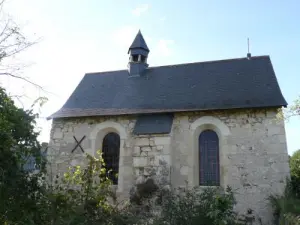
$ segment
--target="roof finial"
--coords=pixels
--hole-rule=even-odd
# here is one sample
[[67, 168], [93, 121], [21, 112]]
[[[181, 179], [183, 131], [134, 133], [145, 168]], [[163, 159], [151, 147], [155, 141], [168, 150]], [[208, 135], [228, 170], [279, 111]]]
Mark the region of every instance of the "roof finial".
[[250, 42], [248, 37], [247, 39], [247, 43], [248, 49], [247, 58], [250, 59], [251, 58], [250, 47]]

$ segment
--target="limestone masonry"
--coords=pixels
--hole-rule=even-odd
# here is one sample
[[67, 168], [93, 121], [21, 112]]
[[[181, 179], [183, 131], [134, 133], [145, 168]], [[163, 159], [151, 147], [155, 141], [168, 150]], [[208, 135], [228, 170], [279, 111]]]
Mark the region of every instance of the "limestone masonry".
[[175, 113], [170, 134], [133, 135], [133, 129], [137, 119], [135, 115], [117, 116], [107, 116], [72, 118], [59, 118], [53, 120], [49, 152], [49, 158], [52, 163], [51, 168], [53, 173], [64, 173], [70, 165], [85, 165], [84, 155], [78, 147], [72, 154], [71, 151], [76, 145], [73, 135], [79, 140], [84, 136], [86, 136], [81, 145], [87, 154], [95, 155], [97, 150], [101, 149], [103, 138], [110, 132], [116, 132], [120, 137], [120, 148], [119, 175], [117, 189], [119, 196], [127, 197], [132, 186], [146, 177], [151, 176], [160, 184], [175, 187], [185, 186], [187, 181], [189, 186], [199, 186], [199, 136], [201, 132], [208, 129], [216, 132], [219, 139], [220, 181], [221, 187], [231, 186], [235, 192], [238, 203], [236, 209], [243, 214], [250, 208], [265, 221], [270, 221], [272, 211], [266, 199], [271, 193], [282, 193], [286, 178], [289, 174], [289, 169], [284, 122], [276, 120], [277, 108], [267, 108], [257, 110], [253, 109], [227, 110], [196, 112]]

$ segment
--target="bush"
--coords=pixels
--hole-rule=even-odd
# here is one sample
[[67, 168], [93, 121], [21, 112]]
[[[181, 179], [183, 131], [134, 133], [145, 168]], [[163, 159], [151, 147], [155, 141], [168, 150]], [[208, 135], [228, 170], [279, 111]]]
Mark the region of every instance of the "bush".
[[300, 150], [297, 150], [290, 158], [291, 179], [287, 179], [285, 190], [283, 195], [274, 195], [270, 196], [270, 201], [274, 210], [275, 221], [274, 222], [275, 224], [284, 225], [296, 225], [300, 224]]
[[190, 189], [176, 190], [171, 192], [163, 199], [162, 210], [160, 215], [154, 221], [154, 225], [184, 225], [188, 224], [193, 225], [205, 225], [209, 224], [214, 225], [236, 224], [237, 216], [233, 209], [235, 202], [232, 190], [229, 188], [227, 188], [226, 193], [221, 193], [219, 189], [213, 188], [206, 188], [200, 192], [196, 189]]
[[274, 224], [285, 225], [290, 225], [288, 224], [295, 225], [300, 224], [300, 220], [297, 218], [300, 214], [300, 199], [296, 196], [294, 191], [293, 182], [290, 181], [292, 180], [287, 180], [287, 184], [283, 195], [272, 195], [269, 199], [274, 210], [274, 217], [275, 219]]

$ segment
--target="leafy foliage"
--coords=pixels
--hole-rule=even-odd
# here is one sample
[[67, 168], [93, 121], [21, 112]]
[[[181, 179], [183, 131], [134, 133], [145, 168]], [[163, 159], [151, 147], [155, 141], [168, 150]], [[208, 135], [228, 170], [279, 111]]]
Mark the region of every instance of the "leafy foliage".
[[292, 156], [291, 155], [290, 160], [291, 178], [291, 185], [292, 191], [294, 194], [296, 196], [300, 198], [300, 150], [294, 152]]
[[296, 116], [300, 116], [300, 95], [298, 98], [294, 100], [292, 104], [287, 108], [279, 109], [277, 115], [278, 119], [283, 120], [287, 120], [287, 121], [292, 117]]
[[300, 224], [300, 217], [299, 219], [300, 213], [300, 150], [297, 150], [290, 158], [291, 179], [287, 179], [287, 184], [284, 192], [282, 196], [277, 195], [273, 195], [270, 197], [270, 201], [273, 207], [274, 211], [275, 218], [278, 222], [281, 225], [291, 224], [295, 225]]
[[[38, 184], [38, 180], [42, 173], [42, 172], [37, 175], [31, 174], [23, 170], [22, 166], [26, 163], [26, 159], [30, 156], [34, 156], [39, 164], [41, 163], [40, 150], [40, 145], [37, 140], [37, 134], [34, 130], [35, 120], [36, 116], [30, 111], [25, 111], [16, 107], [13, 102], [6, 94], [4, 90], [0, 87], [0, 153], [0, 173], [1, 177], [0, 186], [0, 197], [1, 201], [0, 208], [0, 223], [8, 218], [12, 221], [22, 220], [30, 214], [29, 211], [35, 207], [36, 200], [41, 190]], [[37, 190], [38, 194], [35, 194]]]
[[102, 166], [104, 164], [102, 158], [98, 159], [87, 155], [89, 164], [84, 168], [79, 167], [81, 166], [70, 167], [68, 172], [64, 174], [64, 177], [58, 182], [49, 189], [48, 190], [48, 196], [46, 204], [49, 207], [45, 213], [45, 217], [48, 217], [46, 221], [39, 221], [35, 224], [47, 224], [48, 220], [52, 222], [48, 224], [60, 224], [62, 225], [69, 224], [73, 225], [86, 224], [103, 224], [107, 225], [114, 224], [134, 224], [135, 218], [126, 207], [119, 207], [114, 203], [116, 199], [111, 185], [111, 181], [102, 175], [107, 173]]
[[300, 150], [296, 150], [298, 151], [294, 152], [290, 159], [290, 166], [291, 172], [291, 176], [295, 177], [300, 178]]
[[189, 224], [194, 225], [205, 225], [210, 224], [215, 225], [236, 224], [237, 216], [233, 210], [233, 208], [235, 201], [232, 190], [228, 187], [226, 193], [221, 193], [220, 190], [213, 188], [206, 188], [200, 192], [196, 189], [184, 189], [179, 191], [171, 192], [166, 197], [163, 202], [162, 211], [161, 216], [156, 219], [154, 223], [156, 225], [170, 224], [183, 225]]
[[283, 195], [279, 196], [280, 195], [274, 195], [270, 196], [270, 201], [272, 205], [274, 210], [275, 221], [277, 224], [277, 222], [281, 225], [291, 224], [295, 225], [300, 224], [300, 220], [297, 218], [300, 214], [300, 198], [295, 195], [293, 184], [294, 183], [289, 180], [287, 180], [287, 184]]

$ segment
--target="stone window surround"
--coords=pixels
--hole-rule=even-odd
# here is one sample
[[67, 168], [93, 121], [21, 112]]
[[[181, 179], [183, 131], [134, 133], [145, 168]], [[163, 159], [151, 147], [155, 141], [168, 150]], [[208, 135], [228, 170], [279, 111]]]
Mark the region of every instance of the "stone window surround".
[[228, 159], [226, 159], [226, 156], [229, 151], [229, 147], [227, 143], [227, 139], [231, 134], [230, 130], [222, 121], [215, 117], [209, 116], [204, 116], [199, 118], [190, 125], [190, 131], [191, 135], [190, 136], [192, 140], [190, 140], [191, 145], [192, 153], [188, 159], [189, 165], [193, 165], [189, 169], [190, 171], [188, 176], [189, 184], [192, 186], [199, 186], [199, 136], [202, 131], [210, 129], [216, 132], [218, 136], [219, 140], [219, 152], [220, 174], [220, 186], [225, 187], [227, 186], [224, 174], [226, 172], [222, 168], [222, 166], [227, 164]]
[[[91, 145], [92, 151], [96, 151], [96, 144], [99, 143], [102, 145], [104, 137], [108, 134], [108, 133], [113, 132], [117, 133], [120, 137], [120, 145], [119, 164], [118, 185], [114, 185], [117, 186], [117, 192], [122, 192], [124, 188], [124, 178], [123, 174], [124, 170], [122, 168], [124, 156], [124, 145], [128, 135], [127, 134], [124, 127], [118, 123], [110, 121], [106, 121], [99, 124], [97, 124], [95, 128], [91, 132], [89, 137], [91, 141]], [[96, 152], [94, 152], [94, 157], [96, 154]]]
[[[199, 186], [199, 141], [198, 141], [200, 133], [205, 130], [210, 129], [216, 132], [218, 136], [219, 140], [220, 168], [220, 187], [226, 187], [227, 183], [224, 179], [224, 172], [226, 172], [222, 170], [222, 165], [226, 165], [228, 160], [226, 156], [229, 151], [229, 147], [227, 143], [227, 139], [231, 134], [229, 129], [222, 121], [215, 117], [209, 116], [203, 116], [193, 122], [190, 126], [190, 140], [188, 144], [192, 149], [191, 153], [188, 158], [188, 164], [193, 166], [189, 167], [188, 180], [189, 185], [195, 186]], [[124, 127], [118, 123], [111, 121], [106, 121], [99, 124], [94, 128], [89, 137], [91, 141], [92, 150], [96, 149], [96, 143], [102, 143], [105, 135], [111, 132], [116, 132], [120, 137], [120, 152], [119, 173], [117, 189], [118, 192], [122, 192], [124, 189], [124, 179], [122, 167], [124, 158], [124, 146], [128, 136]], [[94, 151], [94, 156], [96, 153]]]

